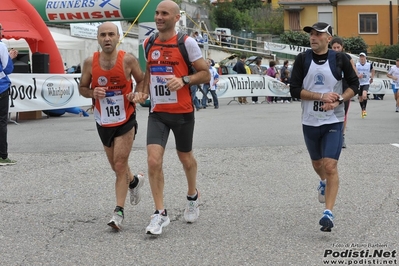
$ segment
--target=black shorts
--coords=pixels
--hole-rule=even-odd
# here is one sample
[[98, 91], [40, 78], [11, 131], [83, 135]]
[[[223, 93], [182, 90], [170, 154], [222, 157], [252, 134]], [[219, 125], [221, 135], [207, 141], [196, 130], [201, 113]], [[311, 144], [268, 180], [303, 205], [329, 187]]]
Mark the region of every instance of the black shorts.
[[129, 119], [126, 123], [118, 126], [112, 127], [103, 127], [96, 123], [97, 127], [97, 130], [101, 140], [104, 146], [111, 147], [113, 142], [116, 137], [121, 136], [125, 134], [130, 131], [134, 126], [135, 130], [135, 136], [137, 133], [137, 129], [138, 125], [136, 119], [136, 113], [133, 113]]
[[195, 121], [194, 112], [181, 114], [175, 114], [154, 112], [149, 114], [148, 120], [147, 133], [147, 145], [152, 144], [156, 144], [161, 145], [164, 149], [166, 146], [170, 131], [171, 130], [173, 131], [175, 139], [176, 149], [181, 152], [190, 152], [192, 149], [194, 127]]
[[363, 91], [367, 91], [368, 93], [369, 89], [369, 85], [361, 85], [360, 84], [359, 91], [358, 95], [361, 96], [363, 95]]

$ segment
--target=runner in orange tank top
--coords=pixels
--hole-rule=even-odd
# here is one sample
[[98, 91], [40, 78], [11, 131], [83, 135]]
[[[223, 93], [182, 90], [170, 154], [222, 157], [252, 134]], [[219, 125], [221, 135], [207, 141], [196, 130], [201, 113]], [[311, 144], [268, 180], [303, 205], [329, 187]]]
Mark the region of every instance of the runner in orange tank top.
[[163, 1], [158, 4], [155, 13], [155, 21], [159, 34], [148, 54], [146, 71], [143, 86], [138, 86], [137, 92], [134, 96], [134, 102], [144, 103], [150, 93], [151, 99], [151, 104], [147, 130], [147, 152], [148, 172], [151, 189], [155, 205], [155, 211], [146, 230], [146, 234], [158, 235], [162, 233], [162, 228], [169, 224], [170, 220], [164, 207], [163, 196], [164, 178], [162, 166], [163, 157], [170, 130], [172, 130], [175, 138], [177, 154], [183, 166], [188, 185], [187, 198], [187, 203], [184, 213], [185, 220], [190, 223], [196, 221], [199, 215], [199, 210], [198, 206], [199, 194], [196, 187], [197, 163], [194, 157], [192, 149], [194, 126], [194, 110], [189, 86], [210, 82], [210, 74], [207, 64], [203, 58], [202, 53], [196, 41], [192, 37], [187, 37], [184, 43], [188, 53], [189, 59], [196, 71], [196, 74], [189, 74], [187, 66], [178, 48], [167, 45], [177, 45], [175, 25], [180, 19], [180, 8], [174, 1]]
[[131, 76], [133, 76], [138, 86], [141, 86], [144, 76], [141, 70], [137, 59], [132, 55], [116, 49], [120, 37], [117, 26], [110, 22], [105, 22], [98, 27], [97, 40], [101, 47], [101, 51], [88, 58], [84, 61], [79, 89], [80, 94], [85, 97], [94, 99], [94, 113], [97, 129], [110, 165], [116, 176], [115, 186], [116, 204], [112, 217], [108, 225], [118, 230], [121, 229], [122, 222], [124, 218], [124, 206], [128, 190], [130, 191], [130, 202], [134, 205], [138, 204], [141, 198], [140, 193], [140, 189], [144, 183], [144, 177], [141, 175], [133, 176], [128, 165], [128, 160], [133, 144], [134, 137], [137, 131], [137, 126], [135, 110], [135, 104], [130, 101], [133, 97]]
[[119, 51], [117, 57], [116, 62], [113, 68], [109, 70], [105, 70], [101, 68], [99, 58], [101, 52], [94, 52], [92, 66], [92, 79], [91, 88], [93, 89], [97, 87], [106, 87], [106, 97], [95, 101], [94, 115], [97, 123], [98, 124], [104, 127], [112, 127], [124, 124], [131, 116], [135, 111], [135, 106], [127, 99], [126, 95], [132, 91], [132, 80], [125, 77], [123, 61], [126, 53], [123, 51]]

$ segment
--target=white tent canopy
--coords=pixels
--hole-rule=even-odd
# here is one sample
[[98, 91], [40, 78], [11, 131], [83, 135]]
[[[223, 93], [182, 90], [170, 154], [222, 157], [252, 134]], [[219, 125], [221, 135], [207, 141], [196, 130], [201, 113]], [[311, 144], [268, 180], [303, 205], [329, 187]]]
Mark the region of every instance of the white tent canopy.
[[[84, 40], [59, 33], [55, 32], [51, 32], [51, 33], [56, 44], [59, 50], [84, 50], [85, 48], [85, 42]], [[29, 47], [27, 42], [23, 39], [16, 40], [14, 39], [2, 39], [2, 42], [5, 43], [8, 48], [13, 48], [22, 50], [23, 49], [29, 50]]]
[[[85, 48], [86, 44], [84, 39], [72, 37], [67, 35], [56, 32], [50, 31], [53, 38], [60, 52], [64, 62], [65, 67], [68, 68], [66, 58], [70, 59], [69, 67], [73, 65], [82, 64], [85, 57]], [[9, 49], [13, 48], [19, 50], [28, 50], [30, 55], [36, 51], [31, 51], [27, 42], [23, 39], [16, 40], [14, 39], [2, 39], [2, 41]]]

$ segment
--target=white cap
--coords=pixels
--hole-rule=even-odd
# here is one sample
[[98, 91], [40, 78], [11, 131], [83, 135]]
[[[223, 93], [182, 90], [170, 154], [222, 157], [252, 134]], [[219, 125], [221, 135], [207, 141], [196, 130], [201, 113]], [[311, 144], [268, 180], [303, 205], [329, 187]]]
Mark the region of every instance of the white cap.
[[361, 56], [365, 56], [366, 58], [366, 54], [363, 52], [362, 52], [358, 55]]

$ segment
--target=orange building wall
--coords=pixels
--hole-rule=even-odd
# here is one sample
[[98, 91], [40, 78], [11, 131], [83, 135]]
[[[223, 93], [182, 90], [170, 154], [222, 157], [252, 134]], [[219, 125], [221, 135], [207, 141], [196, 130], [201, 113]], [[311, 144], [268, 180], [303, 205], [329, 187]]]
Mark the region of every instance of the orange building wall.
[[300, 24], [301, 28], [302, 28], [306, 26], [310, 26], [317, 22], [318, 20], [318, 11], [317, 13], [318, 7], [316, 6], [307, 6], [307, 7], [303, 9], [300, 13]]
[[[311, 25], [313, 25], [318, 19], [317, 6], [306, 6], [306, 8], [302, 9], [300, 12], [300, 23], [301, 29], [306, 26]], [[287, 31], [291, 30], [289, 26], [289, 13], [288, 11], [284, 11], [284, 30]]]
[[[338, 6], [337, 9], [337, 21], [336, 19], [337, 27], [336, 34], [342, 37], [352, 37], [361, 36], [370, 47], [376, 44], [382, 43], [386, 45], [390, 45], [390, 13], [388, 5], [380, 6], [376, 5], [370, 6], [365, 5], [363, 6], [356, 5], [358, 6]], [[358, 13], [378, 13], [378, 34], [359, 34], [359, 28]], [[392, 20], [393, 44], [398, 44], [398, 8], [395, 4], [392, 7]]]

